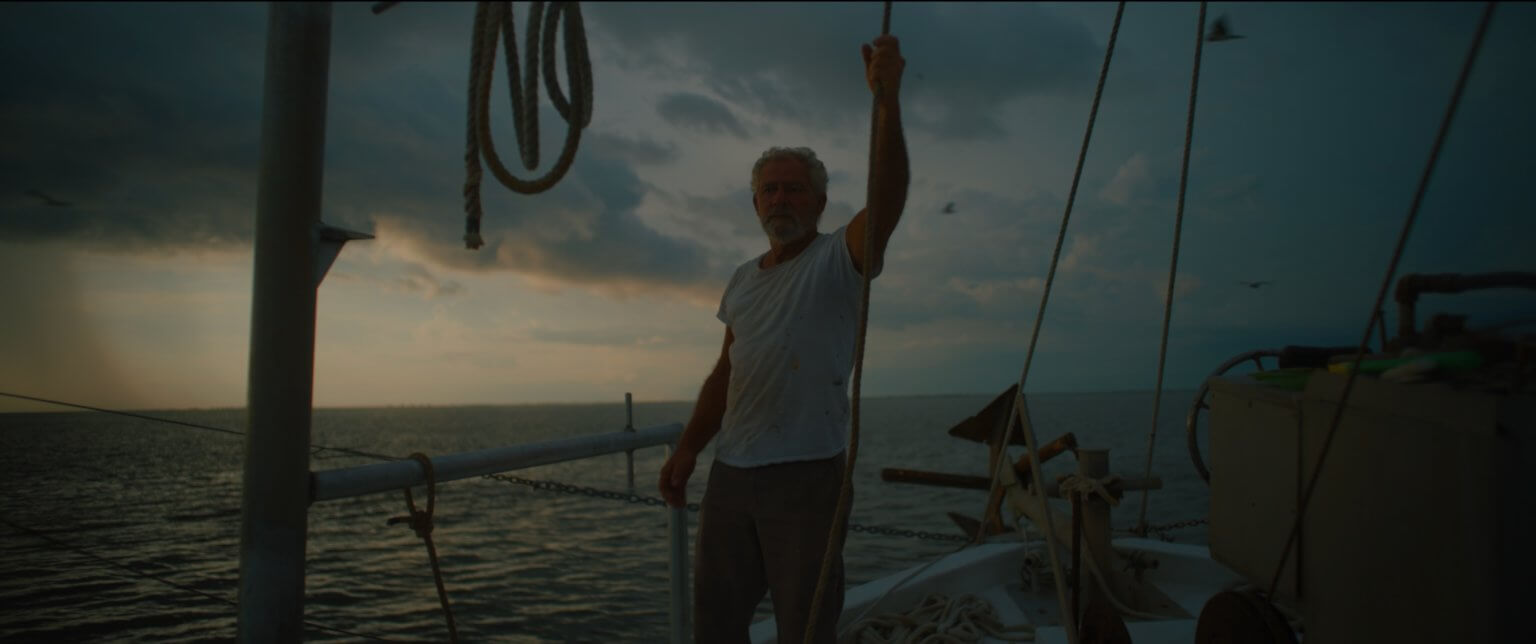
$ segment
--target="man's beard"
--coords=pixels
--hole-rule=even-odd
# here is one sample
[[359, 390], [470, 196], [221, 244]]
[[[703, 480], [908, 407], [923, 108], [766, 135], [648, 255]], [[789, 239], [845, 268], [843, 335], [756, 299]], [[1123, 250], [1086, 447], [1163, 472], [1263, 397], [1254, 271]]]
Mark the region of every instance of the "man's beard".
[[[787, 245], [804, 237], [810, 228], [799, 219], [787, 212], [781, 211], [772, 214], [761, 222], [762, 229], [766, 233], [770, 240], [781, 245]], [[814, 222], [810, 225], [814, 227]]]

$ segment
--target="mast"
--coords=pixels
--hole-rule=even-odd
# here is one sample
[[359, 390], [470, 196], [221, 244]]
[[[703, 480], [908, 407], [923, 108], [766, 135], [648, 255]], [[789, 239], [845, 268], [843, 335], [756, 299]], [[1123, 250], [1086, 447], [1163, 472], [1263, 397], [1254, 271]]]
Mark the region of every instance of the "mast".
[[254, 275], [248, 381], [248, 429], [243, 477], [238, 639], [245, 642], [300, 641], [303, 636], [304, 569], [309, 495], [309, 451], [316, 311], [317, 257], [321, 235], [320, 219], [331, 19], [331, 3], [272, 3], [269, 12], [254, 252]]

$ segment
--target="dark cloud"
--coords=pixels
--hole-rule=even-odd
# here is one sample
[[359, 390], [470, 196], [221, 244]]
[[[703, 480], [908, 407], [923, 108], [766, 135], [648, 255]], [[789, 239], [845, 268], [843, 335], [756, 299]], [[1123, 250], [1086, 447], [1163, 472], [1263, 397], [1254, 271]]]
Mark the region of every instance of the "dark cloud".
[[[66, 238], [76, 242], [128, 246], [223, 244], [248, 240], [258, 146], [259, 100], [264, 7], [249, 5], [208, 5], [191, 12], [178, 5], [118, 5], [8, 4], [0, 21], [0, 57], [9, 62], [0, 75], [0, 138], [7, 142], [0, 150], [0, 236], [22, 240]], [[71, 204], [53, 208], [24, 195], [35, 188]]]
[[[853, 126], [870, 109], [870, 94], [864, 82], [859, 46], [878, 33], [881, 5], [869, 3], [645, 3], [611, 3], [588, 6], [589, 23], [618, 49], [619, 63], [637, 71], [702, 77], [707, 86], [726, 101], [770, 117], [793, 120], [829, 129]], [[1020, 97], [1075, 95], [1091, 89], [1102, 49], [1083, 27], [1028, 4], [900, 4], [893, 9], [892, 32], [900, 37], [907, 66], [903, 87], [907, 126], [947, 137], [972, 139], [1005, 131], [997, 112], [1003, 102]]]
[[[25, 241], [67, 240], [76, 245], [130, 252], [251, 243], [255, 212], [267, 10], [266, 5], [36, 5], [4, 5], [0, 29], [0, 56], [9, 62], [0, 77], [0, 238]], [[694, 288], [713, 261], [702, 246], [659, 234], [633, 214], [645, 189], [631, 166], [672, 163], [680, 155], [672, 143], [607, 133], [586, 133], [573, 168], [558, 187], [538, 196], [514, 196], [485, 174], [486, 234], [491, 246], [476, 254], [462, 248], [465, 108], [470, 7], [429, 5], [403, 5], [385, 16], [369, 16], [365, 5], [338, 4], [334, 10], [323, 217], [329, 223], [367, 231], [376, 215], [412, 248], [429, 250], [416, 260], [423, 270], [446, 267], [514, 271], [545, 283], [594, 284], [610, 278], [630, 288]], [[516, 174], [529, 178], [543, 175], [558, 155], [566, 126], [544, 100], [540, 126], [544, 155], [535, 173], [516, 165], [515, 137], [504, 99], [493, 100], [492, 129], [497, 148]], [[428, 273], [402, 276], [383, 287], [439, 296], [452, 295], [462, 287]], [[27, 194], [34, 189], [71, 204], [59, 208]]]
[[593, 153], [637, 165], [662, 165], [675, 162], [681, 157], [676, 144], [668, 142], [664, 143], [654, 141], [649, 138], [631, 138], [609, 133], [599, 133], [584, 137]]
[[740, 190], [712, 196], [687, 194], [669, 195], [665, 215], [673, 224], [673, 228], [681, 234], [693, 234], [698, 236], [701, 242], [705, 239], [728, 240], [746, 248], [755, 248], [766, 243], [759, 221], [754, 213], [749, 189], [744, 185]]
[[[460, 219], [411, 208], [383, 210], [377, 222], [381, 242], [387, 237], [433, 264], [470, 271], [511, 270], [543, 284], [579, 285], [625, 292], [660, 288], [690, 292], [713, 289], [718, 262], [699, 244], [661, 234], [640, 220], [635, 212], [646, 187], [624, 163], [594, 155], [578, 160], [568, 175], [550, 191], [533, 196], [512, 195], [492, 180], [483, 187], [486, 207], [482, 230], [487, 246], [475, 252], [462, 248]], [[440, 206], [451, 207], [452, 200], [445, 198]]]
[[[1049, 259], [1049, 251], [1060, 214], [1060, 200], [1045, 193], [1018, 200], [979, 190], [936, 189], [920, 181], [910, 195], [907, 209], [887, 251], [886, 268], [872, 294], [875, 311], [869, 323], [875, 328], [898, 330], [942, 320], [993, 320], [1024, 319], [1033, 312]], [[939, 199], [963, 204], [954, 215], [939, 214]]]
[[743, 139], [748, 138], [747, 130], [724, 103], [705, 96], [687, 92], [677, 92], [665, 96], [657, 103], [657, 112], [666, 122], [680, 128], [697, 130], [713, 134], [730, 134]]

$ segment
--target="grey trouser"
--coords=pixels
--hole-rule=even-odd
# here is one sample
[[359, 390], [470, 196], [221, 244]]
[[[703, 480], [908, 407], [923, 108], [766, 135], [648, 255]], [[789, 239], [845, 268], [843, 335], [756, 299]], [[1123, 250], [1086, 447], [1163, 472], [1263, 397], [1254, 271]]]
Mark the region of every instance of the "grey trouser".
[[[714, 461], [701, 507], [694, 573], [695, 640], [702, 644], [746, 642], [754, 610], [766, 592], [771, 591], [780, 644], [796, 644], [802, 642], [842, 483], [844, 454], [832, 458], [747, 468], [734, 467]], [[836, 641], [836, 625], [843, 606], [844, 576], [840, 542], [817, 619], [816, 643]]]

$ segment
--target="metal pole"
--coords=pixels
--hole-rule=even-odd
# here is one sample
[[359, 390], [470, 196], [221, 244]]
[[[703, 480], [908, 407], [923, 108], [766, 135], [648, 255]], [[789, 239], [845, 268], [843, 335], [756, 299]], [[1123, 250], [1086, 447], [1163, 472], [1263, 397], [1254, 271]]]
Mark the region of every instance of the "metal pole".
[[[436, 456], [432, 458], [435, 482], [441, 484], [449, 481], [586, 458], [676, 442], [684, 429], [680, 422], [628, 432], [615, 432]], [[311, 476], [311, 498], [317, 502], [383, 492], [425, 484], [425, 470], [415, 460], [398, 460], [389, 462], [314, 472]]]
[[[627, 469], [627, 479], [629, 491], [633, 494], [635, 487], [634, 464], [634, 452], [633, 449], [626, 451]], [[624, 431], [633, 433], [635, 431], [633, 420], [632, 393], [626, 392], [625, 396], [626, 412], [627, 419]]]
[[[669, 569], [670, 579], [670, 620], [672, 644], [691, 644], [691, 600], [689, 580], [688, 511], [686, 507], [668, 508], [669, 543], [670, 563]], [[668, 457], [675, 449], [675, 445], [668, 445]]]
[[248, 430], [243, 478], [238, 637], [243, 642], [302, 641], [303, 635], [304, 568], [307, 525], [309, 450], [316, 306], [314, 263], [321, 201], [331, 16], [330, 3], [273, 3], [269, 10], [254, 258], [254, 274], [248, 380]]

